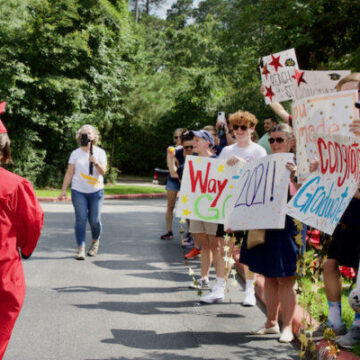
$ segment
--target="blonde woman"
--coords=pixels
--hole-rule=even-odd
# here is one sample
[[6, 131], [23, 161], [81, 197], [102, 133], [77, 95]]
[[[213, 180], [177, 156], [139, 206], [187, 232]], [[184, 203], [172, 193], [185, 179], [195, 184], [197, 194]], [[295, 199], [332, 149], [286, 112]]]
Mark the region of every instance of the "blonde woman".
[[[75, 212], [75, 235], [78, 248], [75, 257], [78, 260], [85, 260], [85, 251], [86, 229], [87, 220], [89, 220], [92, 236], [92, 242], [87, 254], [89, 256], [96, 256], [99, 246], [99, 241], [102, 231], [102, 227], [100, 215], [104, 196], [104, 182], [103, 177], [107, 168], [107, 160], [105, 151], [97, 146], [99, 135], [98, 131], [91, 125], [86, 124], [82, 126], [76, 133], [76, 139], [80, 146], [71, 153], [68, 164], [62, 187], [62, 191], [59, 196], [59, 200], [66, 200], [66, 191], [71, 182], [72, 196], [72, 201]], [[90, 169], [90, 164], [92, 164], [92, 175]], [[93, 151], [91, 155], [91, 147]]]

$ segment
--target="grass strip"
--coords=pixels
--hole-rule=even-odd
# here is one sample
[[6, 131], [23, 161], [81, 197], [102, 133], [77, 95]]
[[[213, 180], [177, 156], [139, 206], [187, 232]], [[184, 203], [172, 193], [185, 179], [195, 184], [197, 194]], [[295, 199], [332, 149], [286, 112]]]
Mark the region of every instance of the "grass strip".
[[[160, 193], [164, 193], [167, 191], [163, 188], [153, 187], [148, 186], [132, 185], [105, 185], [104, 190], [105, 195], [110, 195], [133, 194], [139, 194]], [[36, 192], [37, 197], [56, 197], [60, 195], [61, 189], [35, 189], [35, 194]], [[67, 194], [70, 195], [72, 190], [68, 189]]]

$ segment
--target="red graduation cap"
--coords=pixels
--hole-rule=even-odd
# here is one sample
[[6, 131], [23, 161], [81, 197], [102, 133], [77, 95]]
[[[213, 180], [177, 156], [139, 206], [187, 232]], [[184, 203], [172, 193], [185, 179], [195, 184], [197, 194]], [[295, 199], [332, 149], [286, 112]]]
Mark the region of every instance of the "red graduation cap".
[[[7, 133], [7, 129], [6, 128], [0, 118], [0, 134], [3, 133]], [[5, 111], [6, 102], [2, 102], [1, 104], [0, 102], [0, 114], [4, 113]]]

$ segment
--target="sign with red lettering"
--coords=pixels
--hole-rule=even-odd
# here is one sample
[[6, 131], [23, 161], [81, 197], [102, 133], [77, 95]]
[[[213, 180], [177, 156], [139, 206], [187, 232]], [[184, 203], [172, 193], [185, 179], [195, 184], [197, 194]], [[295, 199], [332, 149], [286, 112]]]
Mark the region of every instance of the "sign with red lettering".
[[329, 135], [322, 135], [316, 138], [316, 144], [319, 156], [319, 166], [318, 171], [309, 176], [306, 181], [287, 205], [287, 214], [303, 222], [304, 223], [331, 235], [351, 200], [358, 187], [359, 177], [360, 144], [353, 136]]
[[336, 92], [335, 87], [342, 78], [350, 74], [350, 71], [346, 70], [338, 71], [318, 71], [300, 70], [301, 75], [301, 79], [293, 83], [293, 87], [294, 99], [301, 99], [314, 96], [326, 94], [330, 94]]
[[242, 170], [237, 186], [237, 191], [234, 204], [225, 222], [225, 228], [233, 230], [266, 229], [284, 228], [285, 224], [285, 209], [287, 200], [289, 185], [289, 172], [286, 168], [286, 163], [293, 160], [293, 154], [289, 153], [277, 153], [246, 163]]
[[266, 104], [270, 104], [272, 102], [279, 102], [288, 100], [294, 98], [293, 86], [297, 81], [299, 67], [294, 49], [288, 49], [288, 50], [262, 57], [259, 61], [260, 65], [259, 67], [263, 86], [264, 86], [264, 96]]
[[232, 206], [237, 189], [242, 167], [245, 162], [240, 162], [235, 166], [229, 166], [222, 160], [207, 157], [191, 156], [187, 156], [184, 169], [176, 212], [177, 217], [185, 218], [223, 224], [227, 213]]
[[298, 174], [299, 182], [303, 183], [309, 174], [309, 168], [310, 162], [317, 156], [316, 136], [320, 134], [331, 134], [350, 135], [352, 134], [349, 130], [349, 125], [353, 120], [358, 119], [359, 111], [355, 108], [354, 104], [358, 99], [358, 94], [357, 90], [351, 90], [331, 94], [312, 97], [294, 101], [292, 105], [292, 110], [293, 126], [295, 131], [296, 143], [296, 156], [298, 168]]

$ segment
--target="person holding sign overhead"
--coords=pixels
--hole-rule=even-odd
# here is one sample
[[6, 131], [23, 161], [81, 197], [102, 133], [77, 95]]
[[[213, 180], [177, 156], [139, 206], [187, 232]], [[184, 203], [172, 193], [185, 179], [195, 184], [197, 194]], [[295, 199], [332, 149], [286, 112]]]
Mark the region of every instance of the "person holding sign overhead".
[[[103, 175], [105, 174], [107, 166], [107, 160], [105, 151], [97, 146], [93, 146], [93, 155], [90, 154], [91, 146], [97, 144], [99, 137], [98, 131], [91, 125], [86, 124], [82, 126], [76, 133], [76, 139], [80, 147], [72, 152], [69, 159], [68, 166], [63, 182], [62, 191], [58, 198], [60, 200], [66, 199], [66, 191], [71, 182], [72, 190], [72, 200], [75, 211], [75, 235], [78, 248], [75, 258], [77, 260], [85, 260], [85, 251], [86, 229], [87, 219], [89, 220], [92, 236], [92, 242], [87, 254], [89, 256], [96, 256], [99, 246], [99, 241], [102, 231], [101, 216], [101, 209], [104, 197], [104, 184]], [[93, 174], [90, 174], [90, 164], [93, 164], [92, 168]]]

